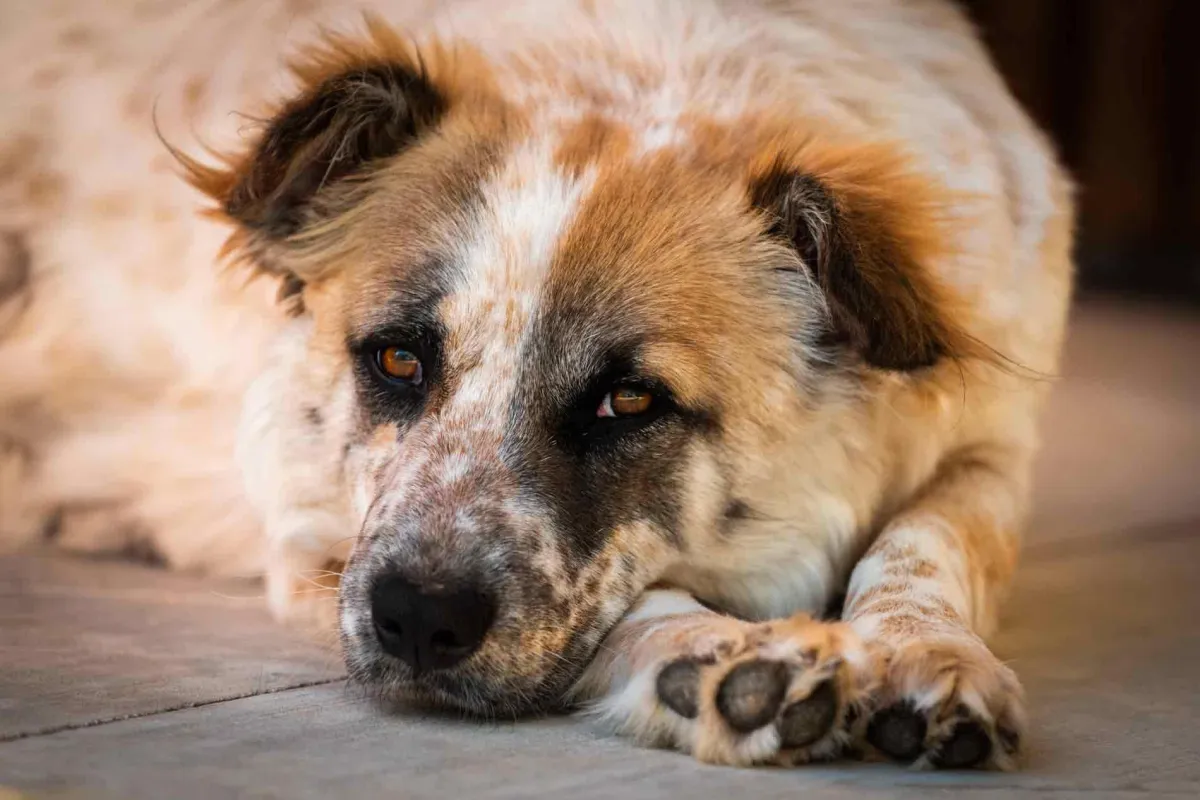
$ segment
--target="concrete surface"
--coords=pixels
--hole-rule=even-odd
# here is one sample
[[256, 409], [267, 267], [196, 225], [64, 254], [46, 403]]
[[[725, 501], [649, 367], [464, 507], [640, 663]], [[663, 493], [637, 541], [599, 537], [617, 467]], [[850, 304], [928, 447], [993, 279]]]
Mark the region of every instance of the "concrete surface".
[[252, 585], [215, 584], [130, 565], [23, 557], [0, 560], [0, 784], [31, 797], [179, 798], [261, 797], [628, 798], [741, 796], [746, 798], [951, 797], [1200, 797], [1200, 701], [1200, 440], [1200, 321], [1156, 310], [1090, 306], [1076, 316], [1063, 380], [1049, 409], [1035, 513], [1022, 566], [995, 648], [1024, 678], [1033, 720], [1029, 759], [1020, 773], [916, 773], [890, 765], [849, 763], [791, 770], [703, 767], [678, 754], [638, 749], [573, 718], [483, 724], [444, 717], [386, 714], [340, 680], [340, 667], [327, 651], [271, 624]]

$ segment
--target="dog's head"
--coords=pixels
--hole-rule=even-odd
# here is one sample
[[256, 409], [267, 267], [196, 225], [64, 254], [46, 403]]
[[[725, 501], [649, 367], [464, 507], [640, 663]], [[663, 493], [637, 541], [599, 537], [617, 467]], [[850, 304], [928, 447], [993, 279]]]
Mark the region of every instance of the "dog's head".
[[427, 47], [420, 58], [398, 37], [378, 25], [365, 43], [338, 39], [297, 68], [305, 90], [281, 108], [248, 153], [219, 171], [192, 165], [194, 177], [238, 226], [234, 242], [259, 270], [279, 276], [290, 303], [313, 319], [306, 385], [325, 425], [338, 420], [340, 469], [363, 522], [340, 589], [343, 642], [350, 667], [359, 678], [477, 711], [522, 711], [555, 704], [585, 667], [602, 638], [643, 590], [688, 553], [689, 543], [717, 534], [748, 511], [738, 489], [774, 468], [762, 456], [820, 418], [831, 385], [928, 367], [968, 344], [942, 311], [943, 299], [921, 266], [939, 246], [934, 192], [885, 146], [824, 142], [769, 112], [722, 122], [698, 114], [670, 120], [670, 134], [619, 109], [555, 113], [543, 96], [587, 88], [558, 86], [551, 74], [517, 99], [504, 95], [496, 69], [468, 48]]

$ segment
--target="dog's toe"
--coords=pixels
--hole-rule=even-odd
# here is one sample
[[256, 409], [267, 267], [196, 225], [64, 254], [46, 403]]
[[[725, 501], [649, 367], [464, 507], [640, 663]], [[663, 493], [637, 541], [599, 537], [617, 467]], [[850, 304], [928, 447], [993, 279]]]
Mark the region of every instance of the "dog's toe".
[[749, 733], [765, 726], [774, 719], [784, 699], [788, 687], [789, 675], [787, 667], [778, 661], [752, 660], [738, 665], [725, 677], [717, 691], [716, 702], [717, 709], [731, 728], [742, 733]]
[[682, 657], [670, 663], [659, 673], [656, 683], [657, 696], [665, 706], [685, 719], [695, 719], [699, 712], [699, 692], [701, 663], [699, 659], [692, 657]]
[[895, 759], [903, 761], [913, 761], [923, 752], [927, 729], [926, 717], [907, 704], [897, 704], [879, 712], [872, 718], [867, 731], [867, 739], [877, 749]]
[[990, 754], [992, 746], [991, 740], [982, 726], [974, 720], [964, 720], [955, 725], [949, 737], [933, 760], [933, 764], [941, 768], [956, 769], [973, 767], [986, 761]]
[[1020, 754], [1020, 733], [1024, 726], [1023, 694], [1014, 674], [977, 640], [968, 638], [961, 642], [943, 640], [930, 644], [911, 643], [890, 653], [882, 691], [870, 705], [878, 709], [865, 725], [865, 742], [884, 756], [908, 763], [919, 769], [965, 769], [969, 768], [1014, 769]]
[[805, 698], [789, 705], [780, 715], [778, 726], [783, 745], [790, 748], [803, 747], [809, 745], [825, 736], [836, 721], [838, 706], [837, 691], [832, 680], [826, 680], [820, 684]]

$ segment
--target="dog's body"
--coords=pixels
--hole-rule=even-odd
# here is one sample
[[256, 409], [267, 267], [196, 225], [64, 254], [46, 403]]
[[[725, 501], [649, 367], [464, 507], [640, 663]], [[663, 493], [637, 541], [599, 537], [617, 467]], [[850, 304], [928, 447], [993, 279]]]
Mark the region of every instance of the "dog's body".
[[[480, 711], [541, 709], [571, 698], [595, 701], [621, 730], [731, 764], [833, 756], [859, 736], [888, 754], [937, 765], [1011, 765], [1022, 723], [1019, 684], [983, 645], [1015, 561], [1045, 375], [1055, 371], [1070, 287], [1071, 193], [1048, 148], [1005, 90], [960, 14], [940, 1], [429, 3], [372, 2], [385, 25], [308, 50], [289, 85], [279, 65], [319, 20], [353, 27], [351, 3], [130, 4], [127, 16], [108, 8], [28, 9], [7, 40], [0, 194], [4, 239], [0, 403], [0, 531], [10, 542], [35, 539], [55, 517], [56, 542], [78, 549], [121, 549], [140, 536], [172, 566], [267, 574], [271, 606], [280, 617], [321, 615], [330, 605], [304, 592], [303, 574], [347, 558], [339, 620], [350, 670], [369, 683]], [[282, 286], [285, 307], [274, 306], [263, 282], [244, 289], [214, 269], [228, 225], [193, 217], [198, 197], [178, 176], [150, 121], [155, 107], [166, 141], [237, 154], [215, 168], [179, 155], [191, 178], [237, 227], [236, 251]], [[845, 591], [844, 624], [779, 617], [822, 612]], [[450, 645], [409, 640], [421, 625], [452, 633]], [[274, 115], [262, 127], [230, 112]]]

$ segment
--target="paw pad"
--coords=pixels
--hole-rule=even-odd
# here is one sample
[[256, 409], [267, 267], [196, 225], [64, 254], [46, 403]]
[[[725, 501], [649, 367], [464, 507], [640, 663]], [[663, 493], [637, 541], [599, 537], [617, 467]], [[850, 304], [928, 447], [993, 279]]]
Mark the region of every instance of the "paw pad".
[[[867, 739], [877, 749], [896, 760], [911, 762], [928, 752], [930, 764], [939, 768], [954, 769], [970, 768], [985, 763], [992, 754], [993, 743], [984, 726], [974, 719], [965, 716], [954, 724], [948, 733], [937, 742], [926, 745], [929, 722], [924, 714], [908, 704], [897, 704], [881, 711], [872, 718], [867, 731]], [[966, 715], [965, 708], [958, 713]]]
[[792, 748], [806, 746], [818, 740], [828, 732], [835, 722], [838, 703], [837, 693], [831, 680], [826, 680], [815, 688], [808, 697], [794, 703], [787, 707], [780, 716], [778, 724], [783, 746]]
[[923, 752], [927, 728], [926, 718], [909, 705], [899, 704], [882, 710], [873, 717], [867, 730], [867, 739], [877, 749], [895, 759], [903, 761], [913, 761]]
[[980, 724], [972, 720], [956, 723], [949, 737], [933, 760], [935, 766], [952, 769], [972, 767], [987, 760], [991, 752], [992, 744], [988, 735]]
[[656, 684], [657, 694], [661, 702], [677, 714], [688, 719], [697, 718], [699, 711], [700, 662], [696, 658], [684, 657], [671, 662], [659, 673]]
[[729, 672], [718, 688], [716, 699], [717, 708], [721, 715], [734, 730], [743, 733], [749, 733], [767, 725], [776, 715], [786, 693], [789, 677], [787, 667], [779, 662], [756, 660], [740, 664]]
[[669, 662], [658, 674], [656, 684], [657, 699], [675, 714], [689, 720], [696, 720], [702, 716], [702, 687], [716, 685], [711, 707], [717, 712], [713, 719], [723, 723], [722, 727], [738, 736], [745, 736], [775, 724], [781, 746], [793, 751], [818, 743], [833, 729], [838, 720], [840, 701], [835, 679], [828, 678], [820, 682], [805, 696], [790, 703], [786, 702], [794, 681], [802, 679], [802, 670], [783, 662], [766, 659], [754, 659], [735, 664], [718, 682], [703, 681], [705, 670], [720, 670], [725, 668], [715, 659], [703, 659], [687, 656]]

